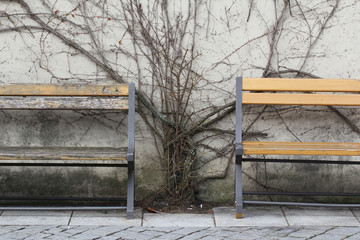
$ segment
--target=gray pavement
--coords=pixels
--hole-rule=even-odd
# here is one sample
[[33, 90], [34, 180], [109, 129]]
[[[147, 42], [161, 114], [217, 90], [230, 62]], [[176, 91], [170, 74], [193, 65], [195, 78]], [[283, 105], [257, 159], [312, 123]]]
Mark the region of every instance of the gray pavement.
[[254, 206], [244, 208], [244, 219], [235, 219], [235, 210], [230, 207], [215, 207], [212, 214], [179, 214], [143, 213], [139, 208], [135, 212], [135, 219], [127, 220], [125, 211], [2, 211], [0, 215], [0, 239], [185, 239], [201, 239], [205, 240], [214, 239], [328, 239], [360, 239], [360, 209], [339, 208], [285, 207], [267, 207]]

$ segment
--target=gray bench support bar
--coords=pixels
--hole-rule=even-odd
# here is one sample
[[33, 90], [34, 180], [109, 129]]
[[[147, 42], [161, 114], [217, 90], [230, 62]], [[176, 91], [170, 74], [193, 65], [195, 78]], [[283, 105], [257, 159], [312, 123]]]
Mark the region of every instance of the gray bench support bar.
[[237, 77], [236, 80], [236, 126], [235, 151], [236, 155], [235, 164], [235, 194], [236, 214], [236, 218], [243, 218], [243, 211], [242, 188], [242, 156], [243, 152], [242, 139], [242, 77]]
[[356, 208], [360, 207], [360, 204], [335, 204], [317, 203], [313, 203], [295, 202], [279, 202], [261, 201], [243, 201], [243, 203], [248, 204], [261, 205], [265, 205], [284, 206], [298, 206], [317, 207], [339, 207]]
[[127, 208], [124, 206], [111, 206], [99, 207], [93, 206], [95, 207], [90, 206], [70, 207], [24, 207], [20, 206], [8, 207], [4, 207], [0, 206], [0, 210], [17, 211], [25, 211], [29, 210], [40, 211], [50, 211], [57, 210], [66, 211], [85, 210], [122, 210]]
[[129, 87], [129, 101], [128, 124], [128, 150], [127, 154], [128, 170], [128, 177], [127, 200], [127, 219], [134, 219], [134, 214], [135, 184], [135, 163], [134, 165], [135, 157], [135, 84], [130, 82]]

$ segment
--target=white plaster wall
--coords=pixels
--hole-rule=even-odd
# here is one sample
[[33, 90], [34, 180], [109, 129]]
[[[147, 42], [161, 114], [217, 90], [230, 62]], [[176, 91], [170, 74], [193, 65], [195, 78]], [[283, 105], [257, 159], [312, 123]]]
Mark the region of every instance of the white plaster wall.
[[[190, 99], [193, 111], [224, 105], [234, 100], [235, 77], [240, 75], [248, 77], [260, 77], [268, 63], [273, 30], [280, 15], [284, 2], [269, 0], [238, 1], [234, 0], [200, 0], [196, 20], [191, 18], [189, 24], [196, 24], [196, 32], [189, 31], [183, 47], [192, 45], [192, 36], [196, 36], [195, 47], [198, 56], [193, 65], [193, 70], [202, 75], [195, 93]], [[286, 11], [279, 25], [269, 69], [274, 72], [292, 69], [299, 70], [324, 78], [360, 78], [360, 50], [358, 46], [360, 30], [360, 3], [355, 0], [341, 1], [322, 32], [321, 28], [335, 5], [336, 1], [290, 0], [291, 11]], [[67, 45], [57, 37], [39, 29], [24, 29], [20, 31], [2, 30], [26, 25], [40, 27], [24, 11], [20, 5], [13, 1], [1, 1], [0, 6], [0, 83], [59, 83], [70, 82], [93, 83], [114, 83], [113, 79], [106, 72], [87, 57]], [[57, 14], [79, 25], [86, 23], [78, 6], [81, 1], [55, 0], [40, 1], [24, 1], [50, 26], [60, 32], [96, 57], [98, 51], [103, 52], [107, 62], [126, 82], [133, 81], [145, 92], [151, 90], [146, 85], [152, 82], [152, 72], [144, 55], [140, 51], [137, 55], [138, 66], [133, 56], [123, 54], [122, 50], [134, 55], [132, 39], [127, 33], [121, 1], [93, 1], [107, 8], [108, 16], [95, 7], [86, 10], [97, 43], [93, 42], [87, 32], [62, 22], [50, 14]], [[81, 113], [35, 113], [1, 112], [1, 130], [4, 136], [0, 141], [3, 145], [43, 145], [47, 143], [65, 145], [106, 145], [117, 146], [125, 139], [118, 133], [123, 133], [125, 128], [116, 124], [122, 117], [110, 115], [111, 121], [103, 117], [96, 119], [90, 116], [83, 118]], [[290, 110], [269, 108], [260, 120], [252, 126], [251, 131], [260, 131], [268, 134], [267, 140], [336, 141], [359, 141], [359, 137], [338, 117], [326, 109], [295, 108]], [[155, 143], [144, 122], [137, 115], [137, 185], [140, 198], [163, 183], [160, 161], [155, 148]], [[208, 200], [227, 201], [233, 197], [233, 163], [200, 147], [197, 155], [203, 160], [214, 159], [198, 168], [201, 176], [210, 177], [223, 172], [224, 179], [205, 182], [200, 185], [199, 197]], [[259, 179], [261, 184], [289, 188], [290, 184], [278, 178], [272, 177], [272, 181], [260, 176], [264, 168], [248, 165], [246, 172], [250, 177], [246, 181], [248, 188], [260, 188], [252, 179]], [[140, 0], [145, 15], [152, 16], [153, 24], [160, 29], [164, 16], [157, 12], [162, 5], [154, 0]], [[181, 13], [184, 18], [188, 13], [188, 1], [168, 1], [171, 22]], [[208, 140], [206, 144], [220, 148], [233, 141], [233, 137], [228, 135]], [[235, 130], [233, 114], [215, 126], [226, 130]], [[245, 128], [261, 109], [252, 106], [245, 111]], [[340, 109], [356, 124], [359, 118], [356, 109]], [[266, 172], [270, 175], [279, 172], [282, 166], [266, 166]], [[327, 167], [326, 171], [338, 174], [338, 169]], [[339, 178], [353, 172], [352, 168], [345, 171]], [[302, 171], [288, 166], [290, 170], [298, 173]], [[204, 116], [208, 111], [201, 111], [198, 116]], [[55, 120], [54, 124], [50, 125], [46, 119]], [[204, 135], [199, 134], [194, 139], [201, 139]], [[251, 1], [251, 15], [247, 21]], [[229, 157], [232, 151], [228, 149], [226, 153]], [[139, 86], [139, 78], [144, 83]], [[12, 15], [9, 19], [4, 13]], [[316, 176], [317, 167], [312, 174]], [[48, 4], [48, 9], [42, 3]]]

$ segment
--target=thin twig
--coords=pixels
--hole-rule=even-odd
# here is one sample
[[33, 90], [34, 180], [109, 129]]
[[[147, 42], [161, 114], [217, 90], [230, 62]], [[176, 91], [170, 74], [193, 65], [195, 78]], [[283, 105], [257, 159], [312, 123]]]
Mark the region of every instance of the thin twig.
[[347, 117], [334, 107], [332, 106], [328, 106], [328, 108], [338, 115], [341, 118], [350, 126], [353, 131], [359, 134], [360, 134], [360, 128], [359, 128]]
[[252, 9], [253, 3], [254, 0], [251, 0], [250, 4], [247, 18], [247, 22], [249, 22], [250, 17]]

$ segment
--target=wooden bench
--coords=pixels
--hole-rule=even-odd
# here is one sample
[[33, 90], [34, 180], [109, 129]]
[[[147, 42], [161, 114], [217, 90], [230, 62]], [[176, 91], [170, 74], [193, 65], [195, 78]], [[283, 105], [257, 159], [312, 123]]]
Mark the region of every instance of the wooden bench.
[[[316, 105], [349, 106], [360, 106], [360, 81], [356, 80], [332, 79], [296, 79], [274, 78], [246, 78], [238, 77], [236, 80], [236, 135], [235, 146], [236, 150], [235, 181], [236, 218], [243, 218], [243, 203], [251, 204], [292, 205], [317, 206], [329, 206], [329, 204], [280, 202], [252, 201], [243, 201], [242, 176], [242, 163], [246, 161], [249, 162], [279, 162], [302, 163], [337, 164], [359, 164], [359, 161], [338, 161], [316, 160], [263, 159], [255, 158], [249, 158], [249, 155], [324, 155], [351, 156], [360, 156], [360, 143], [320, 142], [272, 142], [250, 141], [242, 141], [242, 104], [269, 105]], [[330, 204], [333, 206], [360, 206], [359, 204]], [[284, 193], [275, 193], [273, 195], [281, 195]], [[311, 195], [323, 196], [320, 193]], [[271, 195], [267, 192], [263, 195]], [[297, 193], [287, 193], [290, 194], [297, 195]]]
[[128, 114], [128, 146], [120, 148], [102, 147], [10, 147], [4, 146], [0, 147], [0, 165], [11, 166], [62, 166], [77, 167], [81, 166], [92, 167], [128, 167], [127, 206], [104, 206], [58, 207], [12, 207], [10, 206], [0, 207], [1, 210], [56, 210], [122, 209], [126, 209], [128, 218], [134, 218], [134, 166], [135, 142], [134, 138], [135, 130], [134, 124], [135, 114], [135, 86], [132, 82], [131, 84], [108, 85], [85, 85], [69, 84], [63, 85], [41, 84], [26, 84], [0, 85], [0, 109], [5, 110], [117, 110], [122, 111]]

